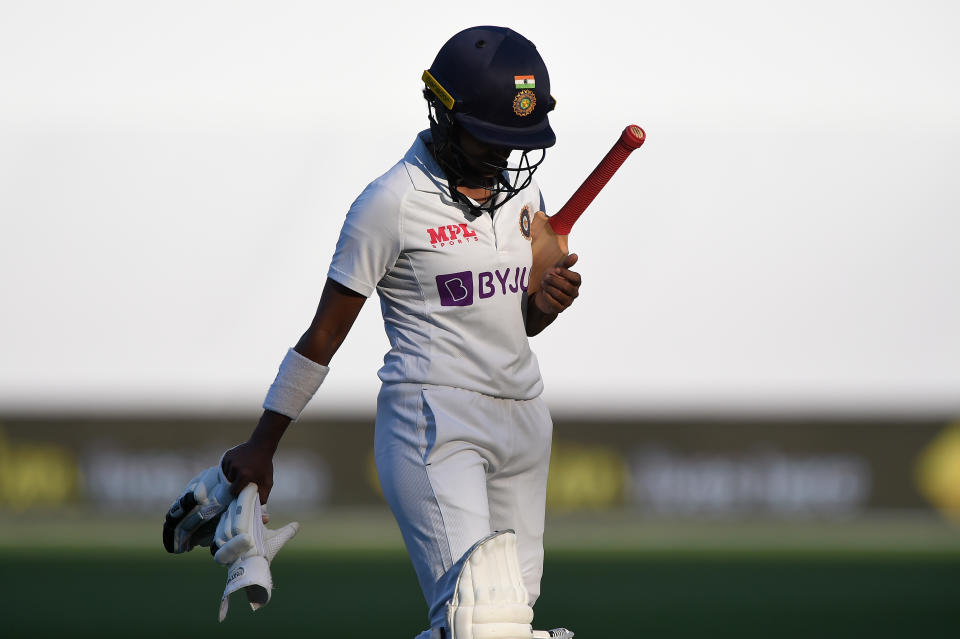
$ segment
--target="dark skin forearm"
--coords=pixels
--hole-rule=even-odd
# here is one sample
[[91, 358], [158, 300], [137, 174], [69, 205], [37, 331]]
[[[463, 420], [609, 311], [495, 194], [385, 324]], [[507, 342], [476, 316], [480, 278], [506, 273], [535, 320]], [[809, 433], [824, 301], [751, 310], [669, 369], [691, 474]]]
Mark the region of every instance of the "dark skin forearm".
[[294, 348], [300, 354], [322, 365], [328, 365], [348, 334], [366, 299], [364, 296], [329, 278], [323, 290], [315, 317]]
[[532, 337], [540, 333], [558, 317], [558, 313], [548, 313], [543, 311], [538, 307], [534, 298], [540, 293], [533, 293], [528, 299], [527, 304], [525, 322], [526, 333], [528, 337]]
[[[272, 459], [285, 432], [292, 420], [288, 417], [269, 410], [265, 410], [249, 439], [225, 454], [222, 467], [226, 476], [231, 482], [231, 492], [236, 495], [249, 483], [256, 483], [259, 489], [261, 502], [265, 504], [272, 488], [273, 478]], [[294, 348], [296, 352], [322, 365], [328, 365], [350, 330], [366, 298], [333, 280], [327, 279], [315, 317]]]

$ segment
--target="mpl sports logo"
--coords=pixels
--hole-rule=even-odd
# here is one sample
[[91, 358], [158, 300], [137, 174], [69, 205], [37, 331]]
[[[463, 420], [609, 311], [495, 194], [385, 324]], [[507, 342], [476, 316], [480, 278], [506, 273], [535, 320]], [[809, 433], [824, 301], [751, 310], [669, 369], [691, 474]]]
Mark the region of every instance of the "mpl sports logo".
[[474, 230], [470, 229], [466, 223], [448, 225], [427, 229], [429, 240], [434, 249], [438, 246], [443, 247], [473, 241], [479, 241], [477, 234]]
[[449, 274], [437, 275], [436, 280], [441, 306], [469, 306], [475, 303], [475, 299], [486, 299], [498, 294], [502, 295], [515, 294], [520, 291], [527, 292], [529, 282], [529, 268], [524, 266], [480, 272], [474, 277], [473, 271], [465, 271]]

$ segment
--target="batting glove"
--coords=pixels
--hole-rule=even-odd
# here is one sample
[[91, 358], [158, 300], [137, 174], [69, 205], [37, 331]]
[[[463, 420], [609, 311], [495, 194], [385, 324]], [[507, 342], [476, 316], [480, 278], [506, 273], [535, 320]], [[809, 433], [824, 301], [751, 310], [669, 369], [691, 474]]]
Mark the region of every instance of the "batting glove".
[[299, 530], [299, 523], [293, 522], [276, 530], [267, 529], [263, 523], [264, 519], [257, 486], [251, 483], [246, 486], [223, 514], [217, 527], [211, 550], [216, 549], [213, 560], [228, 567], [227, 583], [220, 603], [219, 621], [223, 621], [227, 615], [230, 595], [243, 588], [253, 611], [259, 609], [270, 601], [273, 583], [269, 565], [279, 551]]
[[191, 480], [182, 494], [174, 501], [167, 514], [163, 527], [163, 545], [168, 552], [177, 554], [189, 551], [198, 546], [210, 546], [221, 514], [233, 499], [229, 490], [230, 484], [218, 464], [205, 470]]

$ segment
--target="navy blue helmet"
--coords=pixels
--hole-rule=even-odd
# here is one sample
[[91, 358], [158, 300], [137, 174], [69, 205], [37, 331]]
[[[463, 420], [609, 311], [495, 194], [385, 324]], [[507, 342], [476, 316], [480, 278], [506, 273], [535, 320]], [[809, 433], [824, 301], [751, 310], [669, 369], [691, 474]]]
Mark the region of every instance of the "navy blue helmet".
[[477, 139], [492, 145], [525, 150], [546, 148], [554, 145], [556, 137], [549, 123], [548, 114], [556, 104], [550, 93], [550, 82], [547, 68], [533, 43], [513, 30], [501, 27], [481, 26], [460, 31], [443, 45], [430, 68], [423, 75], [427, 88], [453, 114], [453, 119]]
[[[555, 145], [556, 137], [549, 123], [548, 114], [557, 104], [550, 92], [550, 82], [546, 66], [532, 41], [508, 28], [491, 26], [479, 26], [466, 29], [456, 34], [443, 45], [430, 68], [423, 72], [424, 94], [428, 102], [434, 154], [447, 175], [453, 197], [465, 202], [473, 209], [495, 210], [531, 183], [533, 173], [542, 161], [547, 147]], [[465, 157], [461, 144], [461, 130], [486, 146], [504, 151], [504, 162], [477, 170], [477, 162]], [[460, 185], [486, 188], [494, 193], [481, 208], [469, 204], [455, 189]], [[518, 166], [507, 167], [505, 156], [514, 149], [522, 152]], [[527, 152], [540, 149], [540, 158], [535, 162], [530, 162]]]

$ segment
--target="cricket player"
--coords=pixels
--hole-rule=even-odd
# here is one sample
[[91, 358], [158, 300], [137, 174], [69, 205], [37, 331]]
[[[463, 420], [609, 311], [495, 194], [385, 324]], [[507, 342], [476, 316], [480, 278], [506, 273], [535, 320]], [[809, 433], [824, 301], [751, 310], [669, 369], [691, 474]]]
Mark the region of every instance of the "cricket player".
[[[295, 346], [285, 356], [264, 403], [264, 413], [249, 439], [227, 452], [202, 489], [188, 487], [189, 499], [176, 501], [165, 526], [165, 544], [173, 553], [210, 542], [220, 555], [231, 541], [221, 519], [215, 536], [212, 527], [229, 500], [254, 483], [265, 504], [273, 482], [272, 458], [286, 429], [296, 419], [328, 373], [330, 363], [368, 297], [377, 291], [390, 347], [381, 369], [375, 433], [375, 461], [383, 492], [399, 526], [429, 608], [430, 627], [420, 638], [572, 636], [531, 630], [532, 607], [539, 594], [543, 562], [544, 509], [553, 422], [540, 396], [543, 388], [538, 362], [528, 343], [576, 300], [581, 281], [573, 254], [543, 275], [538, 292], [528, 295], [531, 266], [531, 217], [545, 205], [533, 175], [556, 138], [547, 118], [554, 105], [547, 69], [533, 42], [507, 28], [484, 26], [463, 30], [445, 43], [423, 77], [429, 124], [398, 163], [364, 189], [347, 213], [314, 319]], [[257, 526], [259, 503], [236, 506]], [[507, 163], [513, 151], [519, 161]], [[270, 542], [260, 544], [266, 556]]]

